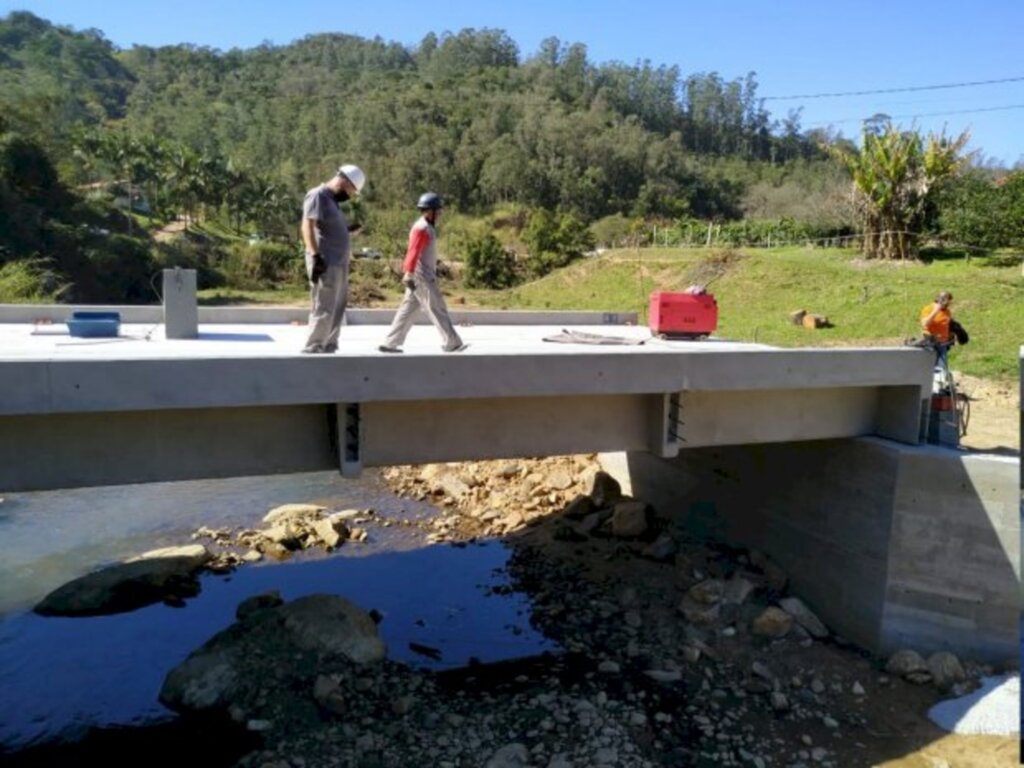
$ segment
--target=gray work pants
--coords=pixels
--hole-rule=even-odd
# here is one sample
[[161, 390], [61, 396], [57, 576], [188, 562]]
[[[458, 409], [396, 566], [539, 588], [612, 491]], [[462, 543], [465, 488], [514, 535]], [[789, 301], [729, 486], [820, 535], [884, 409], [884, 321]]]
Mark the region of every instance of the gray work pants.
[[[311, 310], [309, 318], [309, 334], [304, 348], [306, 352], [336, 351], [339, 333], [347, 302], [348, 280], [348, 264], [344, 263], [337, 265], [329, 265], [317, 283], [310, 283]], [[307, 276], [312, 268], [311, 261], [307, 258]]]
[[402, 302], [397, 311], [385, 342], [387, 347], [398, 348], [403, 344], [414, 322], [416, 310], [422, 308], [442, 337], [444, 350], [449, 351], [457, 348], [463, 343], [451, 321], [442, 295], [435, 278], [425, 278], [414, 274], [415, 289], [407, 288]]

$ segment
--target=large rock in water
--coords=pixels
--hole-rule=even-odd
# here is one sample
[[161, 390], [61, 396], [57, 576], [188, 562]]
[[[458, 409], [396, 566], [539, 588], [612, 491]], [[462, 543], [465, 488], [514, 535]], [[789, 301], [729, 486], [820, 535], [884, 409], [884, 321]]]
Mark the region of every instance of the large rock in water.
[[164, 600], [179, 600], [197, 595], [201, 589], [195, 573], [213, 557], [202, 544], [151, 551], [130, 561], [111, 566], [66, 583], [46, 596], [34, 609], [36, 613], [46, 616], [97, 616], [127, 612]]
[[359, 664], [377, 662], [386, 656], [386, 646], [378, 635], [377, 626], [369, 614], [339, 596], [312, 595], [275, 607], [271, 603], [259, 610], [242, 613], [245, 617], [212, 638], [167, 675], [159, 695], [160, 701], [171, 709], [181, 712], [227, 709], [234, 704], [241, 704], [259, 693], [266, 682], [268, 664], [272, 664], [275, 678], [284, 686], [317, 670], [318, 664], [309, 662], [309, 655], [322, 659], [341, 658]]

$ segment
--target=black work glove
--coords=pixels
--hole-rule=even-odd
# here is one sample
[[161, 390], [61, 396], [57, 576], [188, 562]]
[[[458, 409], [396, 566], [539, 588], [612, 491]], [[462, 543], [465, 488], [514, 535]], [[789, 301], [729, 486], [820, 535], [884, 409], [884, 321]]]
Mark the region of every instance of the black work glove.
[[313, 265], [310, 274], [310, 281], [314, 284], [318, 283], [326, 270], [326, 265], [323, 258], [319, 253], [315, 253], [312, 258], [313, 260]]
[[415, 290], [416, 286], [415, 279], [410, 275], [406, 275], [408, 276], [403, 277], [403, 285], [410, 290]]

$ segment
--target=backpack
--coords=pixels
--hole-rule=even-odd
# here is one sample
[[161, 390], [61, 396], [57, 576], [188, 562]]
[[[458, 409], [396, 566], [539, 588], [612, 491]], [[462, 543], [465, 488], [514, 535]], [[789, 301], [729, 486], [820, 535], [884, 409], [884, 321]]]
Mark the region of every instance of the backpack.
[[950, 331], [955, 338], [958, 345], [966, 345], [969, 341], [969, 336], [967, 331], [960, 323], [953, 319], [950, 320]]

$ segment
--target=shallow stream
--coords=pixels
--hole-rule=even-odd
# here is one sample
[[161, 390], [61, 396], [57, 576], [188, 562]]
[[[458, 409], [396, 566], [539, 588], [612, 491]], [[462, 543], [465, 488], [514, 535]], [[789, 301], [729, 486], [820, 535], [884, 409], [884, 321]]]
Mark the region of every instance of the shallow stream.
[[[174, 718], [156, 699], [166, 673], [211, 636], [233, 622], [236, 604], [252, 595], [276, 588], [286, 601], [312, 593], [340, 594], [366, 610], [375, 609], [384, 617], [379, 627], [392, 659], [431, 669], [459, 668], [473, 658], [485, 662], [528, 656], [555, 647], [530, 627], [527, 597], [508, 590], [504, 567], [511, 552], [498, 540], [460, 546], [423, 544], [422, 534], [401, 525], [368, 524], [369, 540], [361, 544], [348, 543], [329, 555], [320, 552], [302, 553], [287, 561], [248, 564], [225, 576], [204, 575], [201, 594], [180, 608], [158, 604], [130, 613], [94, 618], [43, 618], [30, 608], [54, 587], [96, 568], [157, 547], [190, 543], [190, 533], [199, 527], [258, 527], [264, 514], [279, 503], [318, 503], [333, 509], [372, 508], [378, 515], [393, 520], [429, 517], [437, 512], [429, 505], [396, 497], [372, 474], [354, 482], [328, 472], [283, 476], [139, 485], [8, 495], [0, 505], [0, 752], [51, 741], [73, 741], [93, 727], [150, 724]], [[410, 642], [438, 650], [439, 658], [411, 650]]]

